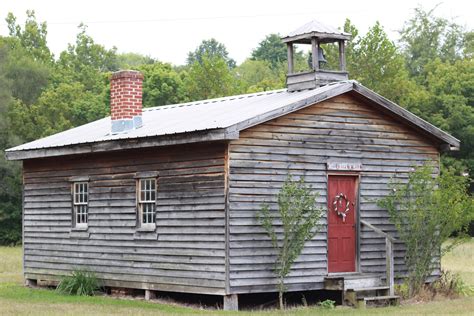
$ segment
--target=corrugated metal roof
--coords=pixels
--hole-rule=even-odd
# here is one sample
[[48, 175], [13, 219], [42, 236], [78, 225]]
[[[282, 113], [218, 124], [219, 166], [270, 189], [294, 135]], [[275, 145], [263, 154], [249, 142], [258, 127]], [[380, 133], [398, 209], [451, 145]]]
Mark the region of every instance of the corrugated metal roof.
[[351, 34], [343, 32], [332, 26], [326, 25], [318, 21], [314, 20], [307, 23], [295, 30], [289, 33], [286, 37], [292, 37], [306, 34], [315, 33], [321, 33], [339, 35], [343, 35], [350, 36]]
[[111, 134], [111, 126], [110, 117], [105, 118], [56, 134], [9, 149], [7, 152], [41, 149], [115, 140], [143, 138], [217, 129], [226, 128], [269, 112], [277, 110], [295, 102], [301, 101], [343, 85], [352, 85], [352, 83], [344, 82], [339, 82], [314, 89], [294, 92], [289, 92], [285, 89], [251, 94], [238, 95], [221, 98], [144, 109], [142, 116], [143, 120], [143, 127], [120, 134]]

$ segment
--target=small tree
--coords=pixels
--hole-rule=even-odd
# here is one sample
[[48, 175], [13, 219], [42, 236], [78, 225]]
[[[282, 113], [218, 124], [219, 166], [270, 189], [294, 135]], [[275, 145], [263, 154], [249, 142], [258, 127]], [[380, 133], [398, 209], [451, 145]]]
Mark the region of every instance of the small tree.
[[[285, 289], [284, 279], [290, 273], [292, 265], [296, 259], [301, 253], [306, 242], [314, 237], [318, 230], [318, 223], [323, 215], [324, 209], [316, 207], [316, 200], [319, 194], [312, 191], [310, 186], [306, 185], [303, 177], [298, 181], [293, 181], [289, 175], [277, 197], [279, 217], [270, 208], [269, 204], [264, 204], [261, 210], [258, 214], [258, 220], [271, 239], [273, 247], [277, 254], [274, 271], [278, 278], [279, 282], [279, 301], [280, 309], [284, 309], [283, 296]], [[282, 231], [276, 229], [277, 225], [281, 227]]]
[[400, 238], [406, 245], [406, 263], [408, 270], [409, 297], [417, 294], [433, 270], [433, 257], [449, 250], [452, 246], [441, 249], [442, 244], [455, 232], [462, 232], [466, 230], [469, 223], [473, 218], [474, 206], [474, 201], [467, 193], [467, 187], [468, 183], [466, 177], [456, 176], [451, 172], [445, 172], [439, 177], [433, 177], [433, 168], [426, 164], [410, 174], [407, 183], [394, 182], [390, 183], [391, 192], [377, 203], [388, 210], [392, 222], [398, 231]]

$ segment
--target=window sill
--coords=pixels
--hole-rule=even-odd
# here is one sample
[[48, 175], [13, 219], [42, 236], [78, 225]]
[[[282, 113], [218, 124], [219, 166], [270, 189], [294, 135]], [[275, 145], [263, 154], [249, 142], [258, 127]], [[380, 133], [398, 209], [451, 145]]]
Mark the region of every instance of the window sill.
[[80, 227], [75, 227], [71, 228], [71, 232], [83, 232], [88, 230], [88, 226], [78, 226]]
[[137, 228], [136, 232], [155, 232], [156, 228], [156, 225], [154, 224], [149, 226], [144, 226]]

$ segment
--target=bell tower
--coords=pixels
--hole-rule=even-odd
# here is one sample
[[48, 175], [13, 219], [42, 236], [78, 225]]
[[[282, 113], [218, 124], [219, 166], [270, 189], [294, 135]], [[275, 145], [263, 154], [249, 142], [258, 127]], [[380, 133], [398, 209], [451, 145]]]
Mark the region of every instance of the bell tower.
[[[345, 80], [349, 79], [346, 71], [345, 50], [345, 41], [350, 40], [350, 34], [341, 31], [331, 26], [325, 25], [317, 21], [311, 21], [282, 38], [282, 41], [287, 44], [288, 52], [288, 64], [287, 85], [288, 91], [294, 91], [317, 88], [332, 82]], [[311, 53], [310, 70], [295, 73], [294, 68], [294, 44], [307, 44], [311, 45]], [[320, 44], [338, 43], [339, 65], [338, 70], [333, 70], [321, 69], [321, 65], [326, 62], [323, 50]]]

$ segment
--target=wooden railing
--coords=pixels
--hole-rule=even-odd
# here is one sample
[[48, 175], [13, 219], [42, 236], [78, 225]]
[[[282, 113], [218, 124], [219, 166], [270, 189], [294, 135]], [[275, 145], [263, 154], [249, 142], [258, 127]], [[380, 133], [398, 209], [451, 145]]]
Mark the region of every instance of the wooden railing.
[[367, 222], [363, 220], [360, 220], [361, 225], [363, 225], [369, 228], [381, 236], [385, 237], [386, 259], [386, 281], [388, 288], [389, 286], [389, 291], [390, 295], [394, 295], [394, 252], [393, 245], [396, 240], [391, 236], [386, 233], [380, 229]]

